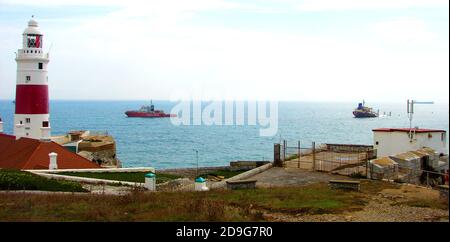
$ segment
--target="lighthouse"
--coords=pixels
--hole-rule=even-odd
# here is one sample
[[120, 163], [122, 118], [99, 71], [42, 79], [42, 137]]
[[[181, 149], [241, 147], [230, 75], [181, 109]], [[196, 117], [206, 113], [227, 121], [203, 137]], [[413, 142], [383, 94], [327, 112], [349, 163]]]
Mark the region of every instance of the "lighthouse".
[[49, 60], [49, 54], [43, 52], [43, 35], [39, 29], [38, 22], [32, 17], [23, 33], [22, 49], [19, 49], [16, 55], [17, 68], [16, 89], [14, 125], [14, 135], [18, 138], [25, 137], [43, 140], [50, 140], [49, 106], [48, 83], [48, 76], [47, 67]]

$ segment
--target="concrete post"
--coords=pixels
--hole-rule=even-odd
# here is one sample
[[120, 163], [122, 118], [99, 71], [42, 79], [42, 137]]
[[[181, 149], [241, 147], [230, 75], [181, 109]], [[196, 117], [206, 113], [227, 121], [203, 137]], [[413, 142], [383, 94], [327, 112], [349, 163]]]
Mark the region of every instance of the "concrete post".
[[206, 180], [204, 178], [200, 177], [199, 176], [196, 180], [195, 178], [195, 191], [208, 191], [209, 189], [206, 184]]
[[274, 144], [274, 167], [281, 167], [282, 165], [282, 163], [280, 155], [281, 151], [280, 153], [280, 144]]
[[145, 181], [144, 186], [147, 190], [152, 191], [156, 191], [156, 175], [152, 173], [147, 173], [145, 176]]

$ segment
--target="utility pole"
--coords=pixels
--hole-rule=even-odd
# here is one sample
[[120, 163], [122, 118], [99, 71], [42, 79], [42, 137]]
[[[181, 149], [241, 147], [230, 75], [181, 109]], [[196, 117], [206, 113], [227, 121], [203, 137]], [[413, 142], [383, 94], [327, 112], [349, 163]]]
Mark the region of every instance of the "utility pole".
[[193, 149], [196, 153], [196, 166], [197, 164], [196, 173], [196, 178], [197, 178], [199, 174], [198, 175], [199, 171], [199, 167], [198, 156], [198, 150], [197, 149]]

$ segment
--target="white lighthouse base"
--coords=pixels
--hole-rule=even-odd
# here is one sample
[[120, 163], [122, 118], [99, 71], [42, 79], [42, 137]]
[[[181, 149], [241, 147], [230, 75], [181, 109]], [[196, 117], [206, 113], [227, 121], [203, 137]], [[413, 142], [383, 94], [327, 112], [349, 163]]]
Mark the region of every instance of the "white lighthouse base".
[[[23, 130], [17, 130], [16, 126], [14, 125], [14, 135], [22, 137], [24, 137], [36, 139], [41, 139], [42, 137], [42, 132], [41, 128], [43, 124], [44, 121], [49, 121], [49, 114], [15, 114], [14, 117], [14, 124], [19, 124], [21, 120], [23, 125], [24, 125]], [[50, 134], [50, 129], [46, 134], [46, 136], [50, 137], [51, 133]], [[27, 118], [29, 118], [29, 122], [27, 122]]]

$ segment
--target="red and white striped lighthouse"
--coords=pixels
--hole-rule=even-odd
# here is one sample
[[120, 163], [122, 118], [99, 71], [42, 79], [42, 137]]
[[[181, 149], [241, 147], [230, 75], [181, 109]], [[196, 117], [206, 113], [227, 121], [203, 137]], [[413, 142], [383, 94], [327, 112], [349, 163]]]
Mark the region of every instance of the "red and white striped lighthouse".
[[38, 23], [33, 18], [28, 22], [28, 26], [23, 33], [23, 48], [18, 50], [16, 58], [17, 65], [16, 96], [15, 102], [14, 129], [14, 133], [17, 139], [21, 137], [27, 137], [37, 139], [50, 140], [49, 109], [48, 80], [47, 65], [49, 61], [49, 54], [43, 52], [43, 36], [38, 27]]

